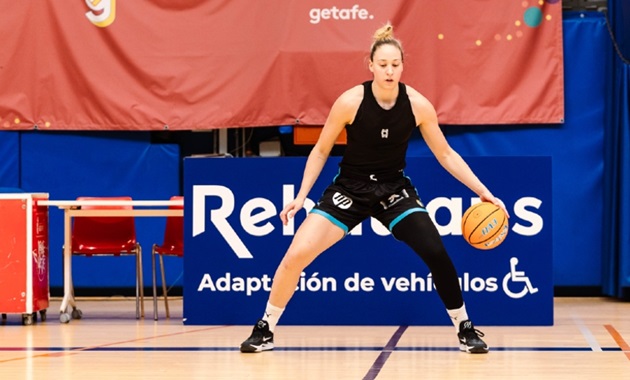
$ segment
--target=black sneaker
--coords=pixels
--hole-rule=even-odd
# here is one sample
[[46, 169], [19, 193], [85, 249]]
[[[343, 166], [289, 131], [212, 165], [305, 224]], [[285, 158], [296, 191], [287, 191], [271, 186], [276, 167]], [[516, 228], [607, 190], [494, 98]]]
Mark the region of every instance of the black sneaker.
[[251, 336], [241, 344], [240, 351], [244, 353], [252, 353], [265, 351], [269, 350], [273, 350], [274, 346], [273, 337], [273, 333], [269, 330], [269, 326], [267, 322], [261, 319], [257, 321], [257, 322], [253, 329]]
[[464, 352], [471, 353], [486, 353], [490, 350], [487, 345], [480, 337], [485, 336], [482, 332], [474, 328], [474, 326], [470, 320], [466, 320], [461, 322], [459, 326], [459, 333], [457, 334], [460, 342], [460, 350]]

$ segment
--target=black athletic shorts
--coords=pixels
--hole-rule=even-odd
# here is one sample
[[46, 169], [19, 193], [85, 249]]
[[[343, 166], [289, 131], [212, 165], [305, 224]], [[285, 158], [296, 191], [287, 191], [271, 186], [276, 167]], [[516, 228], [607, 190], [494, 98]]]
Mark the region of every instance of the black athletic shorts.
[[337, 176], [331, 185], [327, 187], [316, 205], [311, 211], [325, 217], [348, 233], [357, 225], [367, 218], [372, 217], [378, 220], [391, 231], [398, 222], [408, 215], [415, 212], [427, 212], [419, 197], [415, 188], [408, 177], [402, 176], [397, 179], [385, 182], [380, 182]]

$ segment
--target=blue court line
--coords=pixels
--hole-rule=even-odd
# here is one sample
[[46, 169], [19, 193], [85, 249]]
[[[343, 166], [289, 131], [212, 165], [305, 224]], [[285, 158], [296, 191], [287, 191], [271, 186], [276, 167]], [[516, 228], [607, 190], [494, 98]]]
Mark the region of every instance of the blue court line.
[[[497, 351], [538, 351], [542, 352], [546, 351], [563, 352], [592, 352], [596, 351], [589, 347], [490, 347], [490, 352]], [[459, 347], [397, 347], [395, 351], [459, 351]], [[621, 351], [621, 348], [617, 347], [613, 347], [609, 348], [602, 348], [601, 351]]]
[[[138, 351], [153, 352], [189, 352], [197, 351], [220, 352], [239, 351], [239, 347], [0, 347], [0, 352], [48, 352], [81, 351], [118, 352]], [[386, 347], [356, 347], [332, 346], [318, 347], [275, 347], [273, 351], [281, 351], [285, 352], [322, 351], [348, 352], [373, 351], [391, 352], [400, 351], [459, 351], [459, 347], [396, 347], [392, 349]], [[560, 352], [596, 352], [591, 347], [490, 347], [490, 353], [497, 351], [505, 351]], [[619, 347], [602, 347], [600, 350], [610, 352], [619, 352], [623, 350]]]
[[398, 342], [407, 328], [409, 326], [400, 326], [395, 332], [381, 352], [377, 358], [364, 377], [363, 380], [374, 380], [377, 376], [385, 364], [391, 354], [396, 348]]

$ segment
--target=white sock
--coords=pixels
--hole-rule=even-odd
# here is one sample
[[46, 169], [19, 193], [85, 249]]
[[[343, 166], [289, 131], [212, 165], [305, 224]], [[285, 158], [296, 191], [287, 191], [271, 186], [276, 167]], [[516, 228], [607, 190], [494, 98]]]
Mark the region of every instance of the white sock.
[[450, 316], [451, 320], [454, 325], [457, 332], [459, 332], [459, 326], [460, 322], [464, 321], [469, 319], [466, 309], [465, 304], [463, 304], [460, 308], [447, 310], [448, 315]]
[[273, 332], [285, 308], [281, 308], [274, 306], [267, 301], [266, 309], [262, 318], [265, 322], [266, 320], [269, 325], [269, 331]]

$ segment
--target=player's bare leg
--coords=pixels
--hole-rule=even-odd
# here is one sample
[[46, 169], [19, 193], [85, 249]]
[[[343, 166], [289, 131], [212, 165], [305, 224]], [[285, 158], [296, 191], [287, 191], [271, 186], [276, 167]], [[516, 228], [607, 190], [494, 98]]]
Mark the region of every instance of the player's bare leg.
[[319, 214], [309, 214], [297, 231], [290, 246], [284, 256], [275, 273], [267, 308], [277, 311], [277, 315], [266, 315], [256, 323], [250, 337], [241, 344], [240, 352], [260, 352], [274, 349], [273, 331], [280, 315], [293, 295], [303, 270], [316, 258], [323, 252], [344, 237], [344, 231]]

